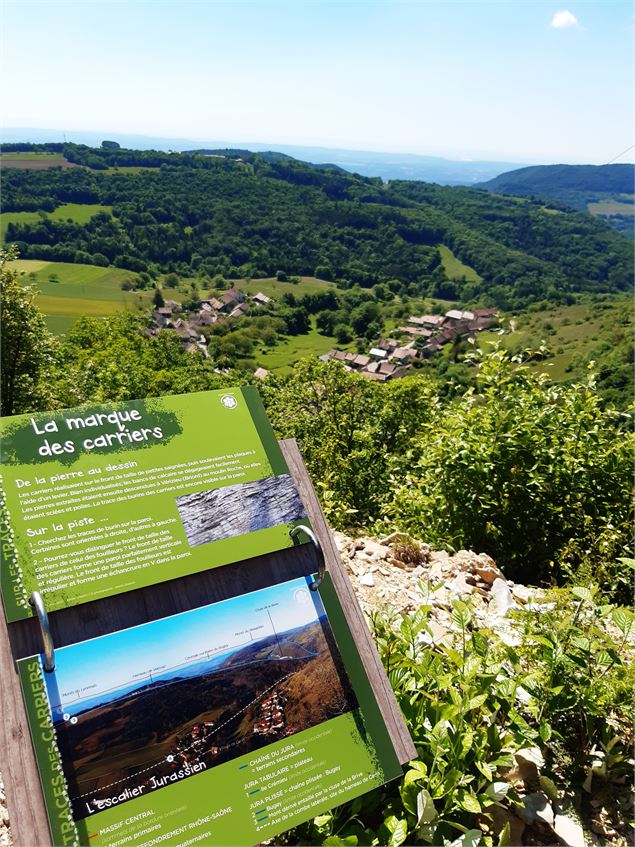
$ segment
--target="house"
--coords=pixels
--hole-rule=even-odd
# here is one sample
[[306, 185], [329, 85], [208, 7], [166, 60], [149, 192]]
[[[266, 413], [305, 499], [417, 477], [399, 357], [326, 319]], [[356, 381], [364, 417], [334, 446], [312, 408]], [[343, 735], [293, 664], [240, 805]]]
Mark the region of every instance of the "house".
[[211, 306], [214, 311], [221, 311], [223, 308], [223, 303], [217, 298], [213, 297], [208, 300], [203, 302], [207, 303]]
[[475, 319], [475, 315], [472, 311], [451, 310], [446, 313], [445, 317], [450, 321], [455, 322], [464, 322], [471, 321]]
[[354, 366], [361, 369], [366, 367], [371, 361], [370, 355], [363, 354], [359, 354], [354, 357], [351, 363]]
[[165, 301], [164, 307], [171, 310], [171, 312], [177, 311], [177, 312], [182, 310], [182, 306], [179, 302], [169, 299]]
[[382, 350], [391, 351], [398, 347], [399, 343], [397, 340], [388, 338], [390, 339], [380, 339], [375, 345], [376, 348]]
[[389, 359], [390, 362], [397, 362], [400, 364], [409, 364], [413, 361], [418, 358], [418, 354], [415, 349], [408, 347], [400, 347], [402, 348], [397, 348], [390, 354]]
[[370, 357], [381, 360], [386, 358], [387, 354], [386, 350], [376, 347], [372, 347], [369, 352]]
[[235, 288], [231, 288], [220, 297], [221, 306], [221, 310], [226, 311], [232, 311], [239, 304], [243, 302], [245, 298], [243, 293], [239, 290]]
[[407, 326], [400, 326], [397, 331], [416, 337], [421, 337], [426, 338], [431, 337], [433, 333], [430, 329], [426, 329], [417, 327]]
[[329, 351], [328, 356], [332, 359], [344, 363], [346, 360], [346, 355], [345, 351], [335, 350], [336, 349]]
[[253, 296], [252, 300], [256, 303], [260, 305], [266, 305], [272, 302], [272, 298], [269, 297], [262, 292], [258, 292], [257, 294]]
[[229, 316], [232, 318], [237, 318], [245, 316], [249, 313], [249, 309], [247, 305], [243, 303], [240, 303], [231, 311]]
[[444, 315], [425, 315], [421, 316], [409, 316], [408, 323], [415, 326], [437, 328], [443, 325], [446, 319]]

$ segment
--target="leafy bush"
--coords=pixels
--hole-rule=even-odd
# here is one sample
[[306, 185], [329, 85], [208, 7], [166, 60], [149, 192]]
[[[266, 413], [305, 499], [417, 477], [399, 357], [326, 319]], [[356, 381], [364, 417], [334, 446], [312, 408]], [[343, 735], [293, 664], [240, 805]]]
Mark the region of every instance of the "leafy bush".
[[625, 570], [614, 562], [630, 548], [633, 447], [632, 435], [619, 429], [629, 416], [601, 406], [592, 376], [583, 384], [571, 386], [551, 385], [546, 377], [519, 365], [500, 349], [479, 360], [477, 386], [421, 423], [411, 466], [404, 469], [404, 463], [396, 458], [393, 479], [394, 494], [388, 489], [382, 525], [402, 529], [433, 544], [470, 547], [493, 555], [509, 577], [526, 581], [560, 581], [583, 568], [587, 576], [606, 579], [603, 587], [625, 601], [631, 593], [618, 574]]
[[297, 438], [312, 477], [316, 482], [327, 517], [335, 526], [362, 525], [380, 513], [380, 505], [386, 494], [391, 457], [405, 456], [437, 401], [432, 381], [418, 379], [395, 381], [384, 386], [371, 382], [358, 374], [348, 373], [337, 363], [303, 359], [288, 377], [271, 377], [259, 387], [274, 427], [282, 436]]
[[[382, 659], [417, 749], [418, 759], [407, 764], [403, 778], [318, 817], [279, 838], [278, 844], [381, 845], [421, 844], [492, 847], [510, 843], [509, 815], [523, 803], [513, 755], [522, 751], [540, 761], [540, 784], [549, 796], [567, 799], [572, 778], [579, 789], [586, 772], [600, 784], [623, 778], [628, 768], [628, 743], [622, 729], [630, 723], [633, 670], [620, 654], [633, 628], [634, 615], [626, 609], [596, 604], [597, 591], [577, 587], [548, 598], [553, 603], [537, 611], [516, 612], [522, 643], [516, 647], [508, 646], [493, 631], [476, 629], [470, 604], [456, 599], [452, 606], [452, 634], [434, 643], [430, 603], [410, 615], [376, 614], [371, 624]], [[614, 729], [602, 728], [601, 712], [607, 717]], [[579, 747], [581, 726], [585, 749]]]

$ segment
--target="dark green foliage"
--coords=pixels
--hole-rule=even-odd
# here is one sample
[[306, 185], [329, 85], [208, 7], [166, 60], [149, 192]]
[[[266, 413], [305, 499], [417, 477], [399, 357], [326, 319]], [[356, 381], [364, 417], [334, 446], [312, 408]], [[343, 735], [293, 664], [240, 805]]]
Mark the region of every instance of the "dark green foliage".
[[[113, 207], [113, 217], [97, 215], [84, 225], [49, 221], [28, 225], [8, 224], [7, 240], [18, 242], [22, 257], [73, 261], [79, 250], [101, 265], [104, 255], [109, 263], [135, 270], [155, 269], [190, 276], [194, 271], [212, 276], [273, 276], [281, 267], [287, 275], [313, 275], [338, 279], [344, 286], [358, 284], [366, 288], [385, 283], [410, 286], [412, 294], [430, 294], [514, 308], [542, 299], [565, 303], [573, 292], [626, 290], [632, 277], [632, 254], [626, 241], [597, 220], [572, 213], [548, 215], [536, 204], [519, 202], [475, 190], [396, 181], [384, 186], [380, 181], [330, 169], [315, 168], [292, 159], [246, 154], [238, 159], [229, 157], [86, 148], [70, 145], [64, 150], [67, 158], [87, 164], [89, 168], [33, 170], [8, 169], [4, 175], [3, 202], [5, 211], [52, 209], [64, 202], [99, 203]], [[482, 283], [445, 279], [436, 245], [443, 243], [462, 261], [483, 276]], [[150, 168], [141, 172], [99, 172], [107, 167], [132, 165]], [[386, 296], [385, 288], [378, 288], [380, 300]]]
[[635, 177], [635, 166], [631, 164], [585, 165], [567, 165], [559, 164], [527, 167], [504, 173], [478, 186], [487, 190], [520, 196], [535, 195], [557, 199], [553, 194], [562, 191], [574, 191], [586, 193], [605, 192], [629, 194], [633, 193]]
[[[553, 799], [584, 788], [583, 816], [590, 814], [589, 798], [601, 796], [609, 808], [629, 775], [629, 749], [622, 736], [631, 723], [633, 672], [622, 652], [635, 623], [631, 610], [597, 604], [595, 591], [574, 588], [553, 598], [556, 609], [545, 615], [533, 611], [516, 613], [520, 645], [510, 648], [492, 630], [479, 630], [469, 604], [455, 599], [450, 610], [453, 630], [438, 640], [438, 624], [430, 601], [411, 615], [375, 614], [372, 624], [379, 651], [419, 755], [405, 767], [404, 778], [330, 811], [276, 839], [279, 844], [351, 845], [437, 845], [445, 847], [502, 847], [511, 843], [505, 823], [524, 801], [513, 785], [514, 754], [521, 752], [539, 762], [539, 786]], [[629, 788], [622, 787], [624, 802]]]
[[424, 421], [429, 421], [435, 402], [433, 383], [421, 380], [402, 380], [383, 385], [371, 382], [356, 374], [349, 374], [337, 363], [306, 360], [299, 363], [289, 377], [270, 378], [260, 387], [269, 415], [279, 433], [298, 440], [313, 477], [318, 486], [327, 515], [339, 526], [354, 523], [362, 526], [369, 518], [377, 515], [388, 486], [391, 457], [403, 457], [412, 445]]
[[495, 557], [509, 577], [523, 581], [559, 581], [583, 568], [587, 575], [604, 583], [604, 588], [626, 600], [626, 587], [615, 581], [615, 559], [630, 547], [633, 441], [631, 434], [619, 431], [628, 416], [602, 407], [593, 380], [575, 386], [555, 386], [526, 368], [516, 367], [507, 354], [496, 350], [479, 364], [476, 388], [468, 391], [421, 430], [417, 456], [388, 500], [385, 511], [391, 523], [431, 542], [486, 551]]
[[51, 400], [48, 388], [48, 369], [53, 361], [56, 350], [55, 339], [49, 334], [43, 317], [35, 305], [36, 292], [33, 288], [19, 284], [17, 272], [10, 270], [8, 263], [15, 258], [15, 252], [11, 250], [0, 253], [0, 399], [2, 416], [18, 414], [25, 409], [33, 410], [46, 409]]

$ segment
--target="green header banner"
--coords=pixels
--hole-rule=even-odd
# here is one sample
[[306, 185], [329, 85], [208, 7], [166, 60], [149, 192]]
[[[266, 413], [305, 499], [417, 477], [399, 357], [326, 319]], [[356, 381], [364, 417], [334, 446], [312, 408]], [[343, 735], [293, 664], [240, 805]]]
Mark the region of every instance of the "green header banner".
[[310, 590], [314, 577], [298, 578], [214, 604], [56, 650], [56, 670], [46, 674], [40, 656], [19, 660], [18, 666], [54, 844], [135, 847], [257, 844], [401, 775], [401, 768], [328, 573], [318, 591]]
[[294, 546], [288, 529], [308, 519], [255, 388], [242, 388], [87, 407], [0, 419], [0, 457], [3, 465], [0, 492], [0, 585], [7, 619], [11, 622], [33, 615], [28, 599], [34, 590], [40, 591], [49, 612]]

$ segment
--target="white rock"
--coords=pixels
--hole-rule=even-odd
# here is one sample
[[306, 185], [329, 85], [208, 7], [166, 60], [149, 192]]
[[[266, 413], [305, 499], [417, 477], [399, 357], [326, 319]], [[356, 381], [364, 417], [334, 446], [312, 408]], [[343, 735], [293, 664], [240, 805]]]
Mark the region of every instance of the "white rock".
[[511, 592], [515, 600], [519, 602], [524, 605], [528, 603], [532, 598], [534, 594], [533, 590], [523, 585], [513, 585], [511, 588]]
[[530, 824], [540, 820], [551, 828], [554, 823], [554, 811], [546, 795], [541, 792], [536, 792], [523, 797], [523, 806], [518, 808], [518, 813], [523, 820]]
[[360, 577], [359, 580], [360, 584], [371, 587], [375, 585], [375, 581], [372, 573], [368, 572]]
[[511, 592], [505, 580], [500, 578], [496, 578], [492, 585], [490, 594], [491, 598], [491, 603], [490, 605], [494, 607], [494, 611], [497, 615], [504, 616], [509, 609], [516, 606]]
[[553, 828], [557, 835], [566, 843], [567, 847], [585, 847], [586, 843], [583, 829], [577, 821], [567, 815], [556, 813]]

